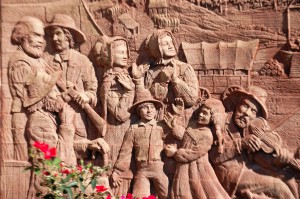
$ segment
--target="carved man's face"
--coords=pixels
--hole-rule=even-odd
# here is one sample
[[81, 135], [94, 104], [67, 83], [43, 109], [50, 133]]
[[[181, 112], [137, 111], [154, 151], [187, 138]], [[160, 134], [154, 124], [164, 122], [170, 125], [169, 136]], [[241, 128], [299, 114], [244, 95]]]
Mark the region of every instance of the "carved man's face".
[[21, 46], [25, 53], [37, 58], [41, 56], [43, 52], [44, 48], [44, 29], [42, 24], [32, 24], [28, 36], [24, 38], [24, 40], [21, 45]]
[[115, 42], [113, 49], [113, 62], [114, 66], [126, 67], [128, 64], [128, 51], [127, 46], [125, 42], [126, 41], [119, 40]]
[[246, 99], [243, 99], [239, 105], [238, 105], [234, 115], [234, 121], [238, 127], [239, 126], [241, 128], [246, 128], [250, 124], [252, 120], [256, 118], [259, 111], [260, 111], [259, 108], [260, 107], [258, 103], [254, 100], [245, 98]]
[[198, 124], [203, 125], [209, 125], [211, 120], [211, 113], [210, 109], [206, 107], [202, 107], [199, 114], [198, 120]]
[[61, 52], [65, 50], [70, 48], [69, 45], [69, 41], [67, 37], [62, 28], [58, 27], [57, 27], [53, 29], [52, 35], [52, 39], [54, 47], [56, 51]]
[[159, 44], [162, 51], [162, 54], [163, 58], [171, 58], [177, 55], [176, 49], [173, 42], [172, 37], [169, 35], [165, 35], [165, 36], [159, 39]]
[[154, 104], [150, 102], [147, 102], [140, 105], [139, 113], [142, 120], [150, 121], [155, 118], [157, 114], [157, 110]]

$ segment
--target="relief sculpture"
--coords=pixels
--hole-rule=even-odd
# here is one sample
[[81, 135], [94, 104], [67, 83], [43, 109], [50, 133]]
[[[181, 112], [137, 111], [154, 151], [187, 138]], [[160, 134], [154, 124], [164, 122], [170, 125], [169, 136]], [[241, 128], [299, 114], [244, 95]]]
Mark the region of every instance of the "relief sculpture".
[[[297, 25], [300, 18], [299, 1], [260, 1], [124, 0], [13, 0], [2, 0], [1, 79], [0, 190], [0, 199], [63, 198], [116, 198], [203, 199], [208, 198], [267, 199], [299, 199], [300, 155], [299, 123], [300, 119], [300, 65], [299, 46], [300, 30]], [[47, 170], [41, 170], [37, 161], [42, 161]], [[38, 150], [46, 156], [35, 156]]]

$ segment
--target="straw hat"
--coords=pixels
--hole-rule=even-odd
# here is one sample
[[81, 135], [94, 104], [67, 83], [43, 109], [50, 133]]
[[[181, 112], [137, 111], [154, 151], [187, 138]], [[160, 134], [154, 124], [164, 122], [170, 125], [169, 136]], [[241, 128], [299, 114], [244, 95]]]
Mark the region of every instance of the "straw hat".
[[74, 21], [70, 16], [63, 14], [55, 14], [51, 22], [45, 29], [45, 31], [48, 31], [50, 27], [51, 28], [56, 26], [68, 29], [72, 34], [75, 38], [75, 42], [80, 43], [82, 43], [86, 41], [86, 38], [83, 32], [77, 28]]

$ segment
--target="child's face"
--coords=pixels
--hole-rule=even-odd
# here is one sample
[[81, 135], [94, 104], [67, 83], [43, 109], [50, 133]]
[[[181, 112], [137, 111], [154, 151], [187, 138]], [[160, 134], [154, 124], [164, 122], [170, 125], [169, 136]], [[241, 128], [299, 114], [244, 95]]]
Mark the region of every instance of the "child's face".
[[142, 104], [140, 109], [139, 111], [141, 119], [149, 121], [155, 118], [157, 114], [157, 112], [156, 108], [154, 104], [150, 102], [147, 102]]
[[211, 121], [211, 114], [210, 109], [209, 109], [206, 107], [202, 107], [199, 114], [198, 120], [198, 124], [203, 125], [209, 125]]

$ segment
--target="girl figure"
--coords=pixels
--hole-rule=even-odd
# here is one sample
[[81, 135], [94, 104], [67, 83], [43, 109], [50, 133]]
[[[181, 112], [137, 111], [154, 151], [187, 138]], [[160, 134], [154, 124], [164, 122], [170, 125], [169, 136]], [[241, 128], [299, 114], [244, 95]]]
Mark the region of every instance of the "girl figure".
[[219, 182], [215, 173], [208, 159], [208, 152], [213, 144], [214, 137], [213, 132], [217, 138], [220, 151], [222, 150], [222, 140], [221, 125], [222, 119], [225, 114], [225, 110], [221, 101], [213, 98], [208, 98], [200, 109], [198, 120], [190, 123], [186, 129], [183, 128], [176, 124], [176, 119], [168, 114], [165, 118], [166, 123], [173, 129], [172, 134], [181, 141], [177, 148], [175, 145], [170, 144], [165, 147], [166, 153], [168, 156], [172, 156], [176, 161], [176, 169], [172, 185], [171, 196], [172, 199], [192, 199], [199, 198], [203, 199], [210, 198], [215, 199], [230, 198]]

